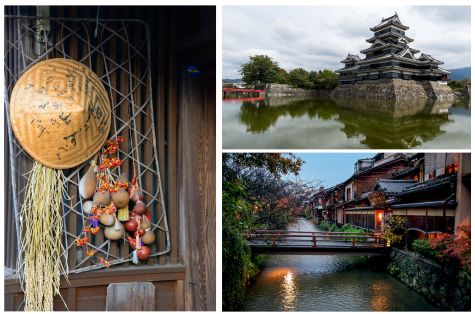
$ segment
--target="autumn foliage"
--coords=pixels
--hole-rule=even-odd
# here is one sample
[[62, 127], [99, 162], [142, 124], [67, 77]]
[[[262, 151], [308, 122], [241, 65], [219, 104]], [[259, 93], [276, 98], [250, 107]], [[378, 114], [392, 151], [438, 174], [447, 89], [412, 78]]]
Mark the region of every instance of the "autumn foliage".
[[456, 234], [452, 234], [444, 233], [437, 236], [437, 238], [430, 239], [430, 246], [437, 251], [436, 256], [444, 263], [448, 263], [452, 261], [456, 261], [463, 267], [470, 270], [471, 250], [471, 234], [470, 225], [459, 225], [456, 230], [457, 230]]

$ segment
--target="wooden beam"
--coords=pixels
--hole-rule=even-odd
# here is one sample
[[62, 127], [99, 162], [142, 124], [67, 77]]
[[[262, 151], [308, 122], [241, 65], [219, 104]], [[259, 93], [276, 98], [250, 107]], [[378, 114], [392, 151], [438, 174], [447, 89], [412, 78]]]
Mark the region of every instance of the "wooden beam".
[[[142, 266], [139, 268], [135, 269], [131, 267], [118, 267], [117, 269], [113, 269], [87, 272], [88, 273], [74, 274], [69, 276], [69, 283], [63, 279], [61, 283], [61, 288], [71, 288], [95, 286], [105, 285], [112, 283], [138, 281], [163, 281], [184, 280], [185, 276], [185, 267], [182, 265], [165, 266], [161, 265], [156, 265], [152, 266]], [[18, 279], [5, 279], [5, 294], [22, 292]]]

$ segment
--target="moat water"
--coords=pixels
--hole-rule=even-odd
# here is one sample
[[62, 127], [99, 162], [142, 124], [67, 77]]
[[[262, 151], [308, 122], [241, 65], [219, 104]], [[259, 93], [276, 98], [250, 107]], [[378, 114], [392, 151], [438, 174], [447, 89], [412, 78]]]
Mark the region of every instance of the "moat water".
[[[354, 268], [353, 265], [361, 262], [362, 257], [319, 255], [269, 255], [265, 260], [265, 268], [256, 281], [247, 291], [245, 307], [245, 311], [434, 311], [435, 309], [420, 295], [401, 282], [386, 273], [364, 268]], [[287, 227], [291, 230], [314, 231], [318, 230], [316, 226], [304, 219], [299, 219]]]
[[396, 149], [425, 148], [470, 149], [470, 119], [471, 113], [469, 101], [459, 99], [454, 102], [432, 101], [377, 101], [335, 100], [327, 98], [297, 99], [287, 97], [256, 100], [223, 100], [222, 112], [223, 148], [228, 149], [300, 149], [321, 148], [334, 149], [363, 148], [382, 149], [391, 148]]

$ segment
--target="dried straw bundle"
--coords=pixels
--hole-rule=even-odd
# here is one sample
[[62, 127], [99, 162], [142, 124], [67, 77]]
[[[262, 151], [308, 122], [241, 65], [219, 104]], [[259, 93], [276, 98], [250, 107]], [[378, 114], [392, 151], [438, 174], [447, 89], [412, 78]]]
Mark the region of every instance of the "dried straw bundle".
[[62, 242], [62, 235], [63, 223], [60, 208], [63, 192], [63, 174], [61, 170], [57, 170], [46, 167], [35, 161], [26, 187], [25, 200], [20, 212], [20, 225], [22, 238], [21, 243], [20, 253], [23, 258], [23, 262], [18, 269], [23, 290], [25, 294], [25, 311], [53, 311], [53, 297], [59, 294], [60, 278], [62, 273], [67, 275], [67, 263], [62, 263], [61, 259], [64, 249]]

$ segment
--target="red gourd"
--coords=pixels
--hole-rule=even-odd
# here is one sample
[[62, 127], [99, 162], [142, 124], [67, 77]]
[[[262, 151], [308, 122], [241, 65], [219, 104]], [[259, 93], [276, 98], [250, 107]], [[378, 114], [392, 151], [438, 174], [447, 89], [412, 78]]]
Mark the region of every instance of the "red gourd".
[[127, 240], [129, 244], [129, 246], [133, 249], [137, 248], [136, 247], [136, 239], [132, 237], [128, 234], [126, 235], [127, 239]]
[[147, 260], [150, 256], [151, 253], [150, 248], [149, 248], [145, 245], [140, 248], [142, 249], [137, 250], [137, 255], [138, 259], [143, 261]]
[[135, 205], [133, 210], [136, 214], [141, 215], [145, 213], [146, 209], [146, 208], [145, 204], [141, 201], [139, 199]]
[[124, 223], [124, 226], [127, 231], [131, 232], [135, 232], [137, 230], [138, 226], [138, 221], [137, 223], [136, 219], [131, 217], [129, 220]]
[[140, 235], [138, 236], [143, 236], [145, 234], [145, 230], [141, 228], [139, 228], [134, 234], [135, 236]]

